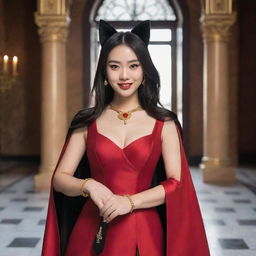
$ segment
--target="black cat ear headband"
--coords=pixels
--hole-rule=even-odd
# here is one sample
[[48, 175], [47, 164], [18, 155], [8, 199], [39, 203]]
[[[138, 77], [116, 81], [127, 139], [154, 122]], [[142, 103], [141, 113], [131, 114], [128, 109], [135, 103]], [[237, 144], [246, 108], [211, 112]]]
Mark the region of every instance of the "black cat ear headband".
[[[146, 20], [137, 24], [131, 31], [133, 33], [139, 36], [146, 46], [148, 46], [150, 37], [150, 20]], [[101, 46], [106, 42], [109, 37], [110, 37], [115, 33], [117, 33], [116, 29], [110, 25], [110, 24], [105, 21], [101, 19], [99, 23], [99, 38]]]

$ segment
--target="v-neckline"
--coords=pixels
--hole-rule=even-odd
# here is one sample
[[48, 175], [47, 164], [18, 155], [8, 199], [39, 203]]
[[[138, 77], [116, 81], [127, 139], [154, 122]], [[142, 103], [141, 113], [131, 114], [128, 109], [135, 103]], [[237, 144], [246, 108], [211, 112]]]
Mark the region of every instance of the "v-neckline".
[[142, 139], [153, 135], [157, 125], [157, 121], [159, 120], [155, 119], [155, 122], [151, 133], [149, 134], [144, 135], [134, 140], [128, 144], [124, 147], [122, 148], [109, 138], [106, 135], [102, 134], [98, 131], [97, 124], [97, 120], [95, 119], [94, 123], [96, 132], [97, 134], [103, 137], [109, 141], [113, 144], [118, 148], [123, 151], [130, 146], [136, 142]]

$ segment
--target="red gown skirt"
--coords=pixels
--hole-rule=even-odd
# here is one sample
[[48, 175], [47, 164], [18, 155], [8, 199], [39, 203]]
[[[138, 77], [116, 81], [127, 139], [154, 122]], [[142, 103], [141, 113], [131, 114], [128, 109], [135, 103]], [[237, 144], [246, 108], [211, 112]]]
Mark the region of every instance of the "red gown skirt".
[[[91, 173], [91, 177], [104, 184], [115, 194], [133, 194], [141, 192], [150, 188], [156, 165], [161, 153], [161, 132], [164, 122], [156, 119], [152, 133], [139, 138], [135, 140], [122, 149], [111, 140], [98, 132], [96, 121], [92, 122], [88, 127], [87, 146], [87, 154], [90, 166]], [[161, 256], [165, 255], [165, 243], [163, 227], [158, 213], [156, 207], [150, 208], [136, 209], [131, 213], [118, 216], [108, 223], [104, 249], [100, 256], [133, 256], [137, 255], [142, 256]], [[69, 239], [65, 253], [65, 256], [92, 256], [96, 255], [93, 250], [93, 243], [99, 228], [100, 220], [99, 212], [98, 208], [89, 197], [84, 206], [74, 226]]]

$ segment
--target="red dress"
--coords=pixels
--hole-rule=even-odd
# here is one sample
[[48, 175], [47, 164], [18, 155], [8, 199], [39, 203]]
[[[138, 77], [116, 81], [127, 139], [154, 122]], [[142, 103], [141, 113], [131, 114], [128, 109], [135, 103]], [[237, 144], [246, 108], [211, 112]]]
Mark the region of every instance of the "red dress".
[[[104, 184], [115, 194], [133, 194], [141, 192], [150, 188], [151, 183], [157, 161], [161, 153], [161, 131], [164, 123], [156, 120], [153, 131], [151, 134], [139, 138], [135, 140], [122, 149], [108, 138], [97, 131], [96, 121], [88, 126], [87, 149], [91, 172], [91, 177]], [[138, 246], [140, 256], [147, 256], [149, 255], [160, 256], [164, 255], [164, 236], [161, 221], [155, 206], [154, 208], [137, 209], [128, 214], [118, 216], [111, 221], [108, 225], [104, 249], [100, 256], [136, 255], [136, 243]], [[99, 228], [100, 217], [98, 208], [90, 198], [85, 204], [71, 234], [65, 256], [94, 256], [92, 245]]]
[[[172, 178], [167, 179], [161, 150], [161, 133], [164, 121], [156, 120], [152, 133], [141, 137], [135, 140], [122, 149], [108, 138], [97, 131], [96, 121], [95, 120], [88, 125], [88, 131], [86, 151], [73, 176], [80, 178], [92, 177], [101, 182], [117, 194], [134, 194], [148, 189], [159, 184], [164, 186], [166, 203], [156, 207], [135, 210], [131, 213], [115, 217], [108, 225], [104, 249], [100, 256], [135, 256], [137, 245], [140, 256], [210, 256], [207, 240], [200, 210], [185, 154], [179, 129], [177, 129], [179, 135], [181, 159], [181, 178], [180, 182]], [[52, 177], [50, 195], [42, 251], [42, 256], [90, 256], [95, 255], [92, 249], [92, 244], [99, 227], [100, 218], [98, 209], [91, 199], [80, 196], [76, 197], [70, 197], [54, 190], [53, 185], [54, 174], [69, 142], [72, 132], [69, 128], [62, 151]]]

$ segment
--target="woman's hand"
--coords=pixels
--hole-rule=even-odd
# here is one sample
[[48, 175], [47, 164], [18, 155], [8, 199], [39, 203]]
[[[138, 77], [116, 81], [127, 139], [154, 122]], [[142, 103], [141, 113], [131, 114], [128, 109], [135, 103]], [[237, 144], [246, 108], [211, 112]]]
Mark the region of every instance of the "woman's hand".
[[90, 197], [100, 210], [103, 207], [108, 200], [108, 199], [112, 197], [113, 194], [112, 191], [103, 184], [95, 180], [89, 180], [85, 185]]
[[129, 213], [131, 209], [131, 204], [129, 200], [126, 196], [116, 195], [118, 194], [113, 194], [105, 203], [103, 207], [100, 210], [100, 215], [104, 217], [104, 219], [108, 222], [112, 221], [113, 219], [119, 215], [123, 215]]

